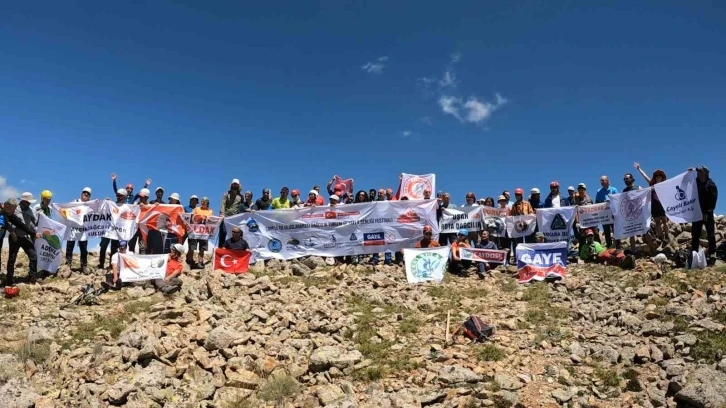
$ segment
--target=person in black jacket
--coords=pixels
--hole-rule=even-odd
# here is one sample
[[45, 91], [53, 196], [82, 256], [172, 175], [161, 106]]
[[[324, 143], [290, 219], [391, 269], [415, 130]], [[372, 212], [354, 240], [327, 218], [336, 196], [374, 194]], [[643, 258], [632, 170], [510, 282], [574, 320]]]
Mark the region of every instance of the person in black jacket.
[[691, 250], [698, 252], [700, 244], [700, 239], [703, 226], [705, 225], [708, 243], [708, 253], [709, 257], [715, 259], [716, 248], [715, 235], [715, 226], [714, 211], [716, 206], [718, 195], [717, 187], [709, 175], [709, 169], [704, 166], [696, 168], [697, 176], [696, 180], [700, 207], [703, 215], [703, 221], [692, 222], [692, 235]]
[[[14, 266], [18, 249], [22, 248], [29, 259], [29, 271], [28, 275], [31, 283], [35, 283], [37, 276], [37, 257], [33, 242], [36, 233], [35, 229], [26, 224], [24, 220], [15, 214], [18, 204], [17, 199], [11, 198], [6, 200], [2, 207], [2, 212], [5, 222], [0, 228], [9, 235], [10, 243], [10, 254], [7, 266], [7, 277], [4, 286], [10, 286], [14, 285]], [[15, 254], [13, 257], [13, 249]]]

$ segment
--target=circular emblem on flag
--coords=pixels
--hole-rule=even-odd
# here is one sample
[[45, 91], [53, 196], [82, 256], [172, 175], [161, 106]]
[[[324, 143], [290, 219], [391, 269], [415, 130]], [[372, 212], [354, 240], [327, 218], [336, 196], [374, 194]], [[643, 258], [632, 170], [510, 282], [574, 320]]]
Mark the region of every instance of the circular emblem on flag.
[[410, 199], [423, 199], [425, 190], [432, 191], [432, 186], [429, 180], [425, 178], [417, 176], [407, 178], [402, 188], [403, 193], [402, 196], [406, 196]]
[[41, 238], [46, 241], [47, 244], [52, 248], [56, 250], [60, 250], [61, 248], [62, 240], [56, 232], [56, 230], [44, 229], [42, 233]]
[[280, 240], [273, 238], [268, 242], [267, 246], [270, 251], [276, 253], [281, 251], [282, 249], [282, 243]]
[[514, 223], [515, 231], [518, 232], [523, 232], [527, 230], [528, 226], [529, 225], [525, 222], [520, 220]]
[[135, 213], [131, 211], [124, 211], [119, 214], [119, 217], [125, 220], [133, 220], [137, 217]]
[[425, 252], [415, 256], [411, 263], [411, 270], [414, 277], [424, 279], [432, 278], [437, 269], [443, 267], [443, 263], [447, 260], [443, 256], [437, 253]]
[[629, 197], [629, 195], [625, 194], [621, 201], [620, 206], [620, 212], [623, 218], [628, 221], [632, 221], [636, 219], [641, 216], [642, 210], [642, 200], [637, 199]]

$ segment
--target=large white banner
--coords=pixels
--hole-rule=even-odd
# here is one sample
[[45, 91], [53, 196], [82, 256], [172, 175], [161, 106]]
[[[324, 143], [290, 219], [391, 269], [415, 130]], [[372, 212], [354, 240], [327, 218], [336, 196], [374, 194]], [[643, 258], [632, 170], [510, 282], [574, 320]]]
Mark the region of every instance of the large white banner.
[[34, 245], [37, 255], [37, 269], [40, 271], [47, 271], [51, 273], [55, 273], [61, 264], [63, 257], [61, 249], [67, 227], [64, 225], [49, 218], [40, 212], [36, 232], [40, 236], [36, 238]]
[[59, 221], [70, 228], [67, 229], [65, 239], [71, 241], [86, 241], [90, 238], [100, 238], [104, 236], [111, 227], [111, 216], [107, 206], [103, 206], [98, 199], [86, 202], [74, 202], [61, 204], [51, 203], [60, 216]]
[[512, 216], [506, 218], [506, 223], [507, 233], [510, 238], [520, 238], [528, 236], [534, 233], [537, 225], [537, 216], [533, 214], [531, 215]]
[[481, 231], [481, 224], [482, 214], [480, 206], [470, 206], [472, 207], [446, 208], [442, 209], [442, 216], [439, 225], [440, 233], [457, 233], [459, 229], [466, 228], [471, 232]]
[[111, 225], [104, 237], [116, 240], [123, 240], [127, 241], [132, 239], [137, 230], [137, 222], [140, 212], [140, 205], [135, 205], [125, 204], [119, 205], [109, 200], [105, 200], [101, 207], [100, 213], [106, 213], [110, 214], [111, 220]]
[[645, 234], [649, 231], [651, 219], [651, 189], [645, 189], [643, 190], [637, 190], [611, 195], [609, 195], [612, 210], [614, 218], [614, 235], [615, 239], [623, 239]]
[[416, 175], [404, 173], [402, 173], [401, 186], [399, 194], [399, 198], [406, 196], [410, 200], [424, 200], [424, 191], [427, 190], [433, 194], [435, 190], [435, 174]]
[[439, 247], [435, 248], [407, 248], [403, 250], [404, 260], [406, 268], [406, 275], [408, 283], [419, 283], [429, 281], [434, 281], [439, 282], [443, 280], [445, 270], [449, 257], [450, 251], [450, 247]]
[[166, 270], [168, 254], [150, 255], [139, 255], [129, 253], [125, 254], [120, 254], [119, 277], [122, 282], [133, 282], [159, 279], [163, 279], [166, 274]]
[[204, 240], [215, 239], [218, 235], [219, 228], [222, 222], [223, 218], [214, 216], [205, 216], [197, 214], [187, 213], [182, 214], [183, 219], [189, 239]]
[[580, 224], [580, 228], [589, 228], [601, 225], [613, 224], [613, 217], [609, 202], [604, 202], [602, 203], [594, 204], [577, 207], [578, 223]]
[[432, 227], [434, 235], [440, 233], [436, 219], [436, 200], [413, 201], [407, 200], [340, 205], [333, 207], [311, 207], [277, 211], [273, 210], [239, 214], [225, 219], [225, 224], [228, 236], [235, 225], [242, 229], [243, 236], [258, 259], [291, 259], [308, 255], [326, 256], [337, 256], [382, 253], [387, 250], [398, 251], [404, 248], [411, 248], [422, 236], [423, 227], [427, 225]]
[[697, 171], [688, 171], [668, 180], [654, 185], [653, 187], [665, 211], [667, 217], [674, 223], [690, 223], [703, 220], [703, 215], [700, 206], [696, 181]]
[[548, 242], [564, 241], [568, 241], [570, 236], [575, 217], [575, 212], [576, 208], [572, 206], [567, 207], [551, 208], [545, 208], [537, 209], [536, 214], [540, 232], [542, 232]]
[[482, 227], [489, 231], [490, 237], [504, 237], [506, 234], [506, 218], [508, 215], [508, 208], [496, 208], [485, 206], [481, 206], [482, 216]]

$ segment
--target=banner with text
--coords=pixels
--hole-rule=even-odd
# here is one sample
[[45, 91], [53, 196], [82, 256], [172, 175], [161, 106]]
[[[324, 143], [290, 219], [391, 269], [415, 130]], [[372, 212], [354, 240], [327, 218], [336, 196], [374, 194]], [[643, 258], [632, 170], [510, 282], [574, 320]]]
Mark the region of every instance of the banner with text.
[[73, 202], [61, 204], [52, 203], [53, 207], [60, 216], [59, 221], [69, 227], [66, 231], [65, 239], [69, 241], [86, 241], [90, 238], [100, 238], [104, 236], [111, 227], [111, 218], [110, 213], [103, 211], [106, 209], [99, 200], [93, 200], [85, 202]]
[[406, 275], [408, 283], [418, 283], [430, 281], [439, 282], [443, 280], [445, 270], [449, 257], [450, 251], [450, 247], [439, 247], [437, 248], [407, 248], [403, 249], [404, 260], [406, 269]]
[[578, 206], [577, 209], [578, 223], [580, 224], [580, 228], [589, 228], [601, 225], [613, 224], [613, 217], [609, 202], [604, 202], [602, 203], [594, 204], [582, 206]]
[[512, 216], [506, 218], [506, 223], [507, 233], [510, 238], [520, 238], [528, 236], [534, 233], [537, 225], [537, 216], [533, 214], [531, 215]]
[[479, 262], [495, 263], [502, 264], [506, 263], [508, 250], [498, 250], [474, 248], [459, 248], [461, 259]]
[[545, 236], [546, 240], [550, 242], [565, 241], [569, 240], [574, 222], [576, 208], [572, 206], [567, 207], [551, 208], [538, 208], [536, 214], [540, 232]]
[[506, 233], [506, 220], [509, 210], [506, 208], [495, 208], [487, 206], [481, 206], [482, 216], [482, 227], [489, 231], [490, 237], [505, 237]]
[[532, 280], [540, 281], [552, 278], [558, 278], [562, 279], [566, 276], [567, 255], [568, 247], [566, 242], [555, 242], [553, 243], [523, 244], [518, 244], [516, 248], [517, 264], [519, 276], [519, 283], [526, 283]]
[[690, 223], [703, 220], [703, 215], [701, 211], [696, 181], [697, 171], [688, 171], [675, 177], [656, 184], [653, 187], [662, 205], [669, 220], [675, 223]]
[[399, 199], [406, 196], [410, 200], [424, 200], [424, 191], [427, 190], [433, 194], [435, 190], [435, 174], [416, 175], [412, 174], [402, 173], [401, 180], [397, 197]]
[[106, 199], [101, 206], [101, 212], [110, 214], [111, 221], [110, 226], [104, 237], [115, 240], [123, 240], [128, 241], [132, 239], [137, 230], [137, 222], [140, 212], [140, 206], [129, 204], [118, 204]]
[[466, 228], [471, 232], [481, 231], [481, 207], [477, 206], [470, 206], [472, 207], [443, 208], [442, 215], [439, 225], [440, 233], [457, 233], [459, 229]]
[[168, 254], [150, 255], [139, 255], [128, 253], [126, 254], [120, 254], [119, 278], [123, 283], [160, 279], [165, 279]]
[[618, 194], [609, 195], [612, 210], [614, 218], [614, 226], [613, 234], [616, 239], [623, 239], [645, 234], [649, 231], [651, 220], [651, 189], [645, 189], [643, 190], [636, 190]]
[[217, 239], [219, 228], [222, 222], [223, 218], [214, 216], [205, 216], [197, 214], [185, 213], [182, 216], [186, 229], [188, 235], [188, 239], [202, 240]]
[[153, 204], [151, 205], [145, 205], [141, 206], [138, 223], [143, 239], [145, 240], [150, 231], [158, 231], [162, 233], [172, 233], [176, 235], [180, 243], [185, 233], [183, 218], [184, 211], [182, 205], [170, 204]]
[[436, 200], [409, 201], [388, 201], [341, 205], [333, 207], [312, 207], [292, 209], [285, 211], [260, 211], [235, 215], [224, 219], [226, 230], [230, 231], [235, 226], [241, 227], [244, 238], [256, 255], [255, 259], [291, 259], [303, 256], [337, 256], [381, 253], [387, 250], [394, 251], [412, 247], [421, 238], [424, 225], [432, 226], [434, 235], [439, 233], [436, 221]]
[[40, 213], [36, 230], [37, 236], [34, 245], [37, 255], [37, 269], [40, 271], [47, 271], [51, 273], [55, 273], [61, 264], [63, 257], [61, 249], [62, 243], [66, 232], [67, 226], [61, 223], [55, 221]]

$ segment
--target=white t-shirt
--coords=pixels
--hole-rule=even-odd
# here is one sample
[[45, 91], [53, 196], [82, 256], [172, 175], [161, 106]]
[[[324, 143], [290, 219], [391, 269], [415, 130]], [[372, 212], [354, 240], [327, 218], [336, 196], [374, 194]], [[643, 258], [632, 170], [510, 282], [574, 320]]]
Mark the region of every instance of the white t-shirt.
[[113, 269], [119, 268], [120, 260], [121, 260], [120, 257], [121, 253], [119, 252], [118, 252], [114, 254], [111, 259], [112, 270], [113, 272]]
[[561, 206], [561, 199], [559, 193], [557, 196], [553, 196], [552, 199], [552, 207], [555, 208], [560, 208]]

